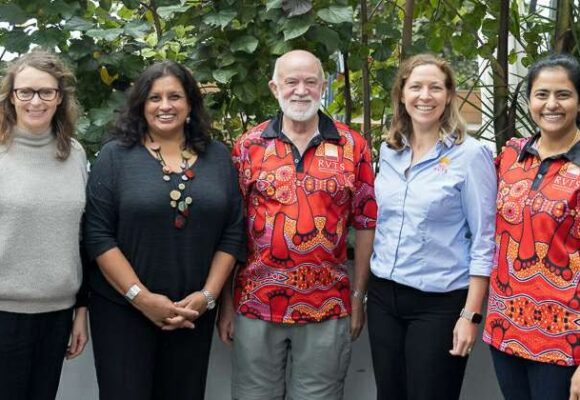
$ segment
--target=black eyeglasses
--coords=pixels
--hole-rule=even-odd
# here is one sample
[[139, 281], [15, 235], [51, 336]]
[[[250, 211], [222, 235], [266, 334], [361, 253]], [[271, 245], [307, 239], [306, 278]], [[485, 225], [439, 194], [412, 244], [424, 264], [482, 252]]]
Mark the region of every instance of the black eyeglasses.
[[37, 93], [41, 100], [47, 101], [51, 101], [55, 99], [59, 93], [59, 89], [53, 88], [41, 88], [37, 90], [30, 88], [20, 88], [16, 89], [12, 89], [17, 99], [21, 101], [28, 101], [32, 100]]

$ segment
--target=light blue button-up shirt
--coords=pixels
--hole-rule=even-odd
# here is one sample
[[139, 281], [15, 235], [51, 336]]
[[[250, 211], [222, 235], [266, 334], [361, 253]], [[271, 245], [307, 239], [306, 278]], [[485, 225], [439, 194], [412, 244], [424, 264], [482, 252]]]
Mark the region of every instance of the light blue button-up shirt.
[[445, 292], [468, 287], [469, 276], [489, 276], [494, 256], [495, 206], [497, 186], [495, 170], [491, 151], [472, 137], [466, 137], [462, 144], [456, 146], [453, 136], [447, 135], [443, 140], [439, 140], [431, 151], [415, 165], [411, 165], [412, 151], [408, 145], [399, 151], [390, 148], [383, 142], [380, 152], [380, 168], [375, 181], [375, 190], [378, 207], [378, 217], [371, 266], [374, 275], [427, 292]]

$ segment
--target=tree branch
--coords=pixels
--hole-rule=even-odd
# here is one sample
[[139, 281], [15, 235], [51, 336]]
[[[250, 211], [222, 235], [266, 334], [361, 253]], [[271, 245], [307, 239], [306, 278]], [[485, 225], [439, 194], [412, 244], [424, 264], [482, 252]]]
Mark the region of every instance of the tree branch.
[[345, 103], [345, 124], [350, 125], [352, 116], [353, 103], [352, 99], [350, 83], [350, 73], [348, 59], [348, 52], [343, 53], [344, 71], [344, 81], [343, 92]]
[[414, 0], [406, 0], [405, 7], [405, 12], [404, 19], [402, 36], [401, 53], [401, 59], [405, 59], [406, 57], [412, 42], [412, 30], [413, 18], [414, 4]]
[[154, 0], [149, 0], [149, 4], [148, 4], [144, 2], [140, 2], [141, 5], [147, 9], [152, 12], [153, 21], [157, 37], [157, 41], [160, 42], [162, 37], [162, 30], [161, 25], [160, 18], [157, 12], [157, 8], [156, 1]]
[[[368, 57], [364, 58], [362, 65], [362, 86], [363, 108], [363, 135], [366, 139], [371, 149], [372, 149], [371, 120], [370, 94], [369, 63]], [[368, 12], [367, 7], [367, 0], [361, 0], [360, 2], [361, 10], [360, 8], [361, 44], [365, 49], [368, 45], [368, 36], [366, 28]]]

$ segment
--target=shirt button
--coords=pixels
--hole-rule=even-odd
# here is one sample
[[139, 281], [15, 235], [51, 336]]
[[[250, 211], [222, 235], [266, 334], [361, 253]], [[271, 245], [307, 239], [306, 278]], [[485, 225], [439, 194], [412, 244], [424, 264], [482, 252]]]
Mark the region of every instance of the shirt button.
[[537, 176], [537, 178], [541, 179], [543, 176], [543, 174], [539, 173]]
[[299, 163], [299, 159], [295, 159], [294, 161], [295, 163]]

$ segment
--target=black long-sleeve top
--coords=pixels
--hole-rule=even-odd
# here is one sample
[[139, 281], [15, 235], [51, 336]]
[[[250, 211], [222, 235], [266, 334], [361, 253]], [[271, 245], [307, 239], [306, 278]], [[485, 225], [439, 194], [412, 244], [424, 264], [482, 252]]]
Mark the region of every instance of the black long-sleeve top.
[[[176, 301], [203, 287], [215, 252], [219, 250], [232, 255], [242, 262], [245, 258], [244, 231], [242, 212], [242, 202], [237, 182], [237, 176], [228, 151], [222, 144], [212, 141], [203, 154], [199, 154], [193, 168], [196, 177], [187, 183], [183, 195], [192, 197], [187, 224], [183, 229], [176, 229], [174, 225], [175, 209], [171, 208], [169, 193], [181, 181], [177, 175], [173, 175], [171, 183], [164, 181], [161, 165], [142, 144], [128, 147], [115, 140], [104, 145], [91, 171], [87, 188], [87, 201], [84, 234], [84, 240], [88, 255], [91, 260], [117, 246], [128, 260], [141, 281], [150, 291], [168, 296], [171, 300]], [[119, 303], [126, 304], [124, 298], [106, 281], [99, 268], [92, 268], [89, 282], [93, 291]]]

